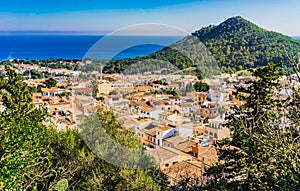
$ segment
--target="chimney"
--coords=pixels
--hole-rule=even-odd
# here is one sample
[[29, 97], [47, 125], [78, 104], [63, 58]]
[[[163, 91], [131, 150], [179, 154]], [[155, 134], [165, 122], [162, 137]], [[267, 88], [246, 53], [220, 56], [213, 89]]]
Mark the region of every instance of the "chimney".
[[103, 65], [101, 63], [100, 68], [100, 81], [104, 80], [103, 79], [102, 74], [103, 69]]

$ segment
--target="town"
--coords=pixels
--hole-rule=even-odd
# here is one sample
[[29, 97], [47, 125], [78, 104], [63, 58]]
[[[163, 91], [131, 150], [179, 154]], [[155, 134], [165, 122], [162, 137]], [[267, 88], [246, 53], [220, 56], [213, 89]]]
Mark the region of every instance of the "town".
[[[200, 177], [199, 184], [205, 183], [206, 179], [203, 174], [207, 168], [218, 161], [217, 151], [214, 144], [219, 140], [230, 137], [230, 129], [224, 125], [226, 121], [226, 116], [232, 113], [232, 108], [241, 106], [243, 101], [238, 100], [234, 94], [235, 86], [242, 86], [247, 87], [247, 81], [256, 79], [246, 72], [235, 74], [222, 74], [201, 80], [192, 75], [172, 74], [160, 74], [149, 72], [134, 75], [114, 74], [105, 74], [100, 71], [94, 71], [89, 74], [85, 72], [66, 68], [54, 68], [43, 67], [39, 64], [32, 64], [16, 63], [12, 60], [11, 65], [17, 72], [24, 75], [24, 82], [36, 89], [32, 96], [32, 101], [36, 107], [47, 107], [48, 115], [43, 124], [49, 126], [55, 126], [60, 132], [69, 129], [76, 129], [82, 120], [94, 112], [100, 107], [104, 109], [111, 110], [118, 116], [118, 120], [127, 128], [134, 132], [144, 146], [147, 153], [155, 158], [161, 169], [174, 183], [188, 177]], [[286, 78], [282, 78], [282, 91], [276, 94], [281, 97], [285, 97], [292, 93], [291, 86], [296, 87], [300, 86], [296, 76], [292, 76], [292, 83]], [[198, 91], [194, 88], [196, 84], [207, 84], [207, 91]], [[67, 63], [72, 66], [88, 64], [79, 61], [75, 63]], [[5, 73], [5, 69], [2, 65], [0, 69], [1, 73]], [[37, 74], [43, 76], [35, 80]], [[49, 79], [53, 79], [54, 83], [49, 83]], [[1, 104], [0, 111], [5, 109]], [[60, 64], [66, 65], [62, 60]]]

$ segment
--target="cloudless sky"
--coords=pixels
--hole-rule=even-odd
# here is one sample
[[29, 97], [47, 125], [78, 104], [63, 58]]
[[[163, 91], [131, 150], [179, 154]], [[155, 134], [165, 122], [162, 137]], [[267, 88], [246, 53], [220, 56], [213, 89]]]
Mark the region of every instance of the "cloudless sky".
[[36, 30], [49, 31], [96, 31], [104, 33], [135, 24], [146, 23], [160, 23], [179, 27], [189, 32], [193, 31], [209, 24], [218, 24], [226, 19], [230, 17], [239, 15], [249, 20], [266, 29], [280, 32], [292, 36], [300, 36], [300, 1], [296, 0], [202, 0], [137, 0], [110, 0], [110, 1], [96, 0], [0, 0], [0, 31], [32, 31]]

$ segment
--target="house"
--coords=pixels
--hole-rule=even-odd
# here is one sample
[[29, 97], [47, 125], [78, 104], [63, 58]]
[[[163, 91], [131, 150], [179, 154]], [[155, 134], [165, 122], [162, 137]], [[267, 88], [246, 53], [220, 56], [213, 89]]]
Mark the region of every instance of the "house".
[[159, 109], [155, 109], [150, 107], [141, 106], [143, 107], [139, 107], [137, 111], [138, 111], [138, 116], [141, 118], [149, 118], [157, 120], [159, 120], [160, 116], [159, 114], [163, 112], [163, 111]]
[[203, 125], [203, 123], [194, 123], [193, 130], [194, 130], [194, 134], [196, 137], [200, 137], [203, 138], [204, 133], [206, 129], [206, 126]]
[[178, 96], [169, 96], [169, 100], [170, 100], [172, 105], [178, 105], [182, 103], [182, 99]]
[[150, 92], [154, 90], [153, 89], [151, 86], [138, 86], [134, 88], [134, 91], [146, 92]]
[[192, 139], [191, 137], [183, 136], [180, 134], [178, 135], [177, 135], [167, 138], [163, 140], [163, 147], [170, 147], [178, 150], [183, 152], [187, 154], [191, 154], [192, 150], [192, 146], [196, 144]]
[[108, 102], [109, 104], [113, 104], [118, 103], [122, 101], [122, 97], [119, 95], [109, 95], [107, 96], [108, 98]]
[[161, 84], [152, 84], [153, 90], [161, 90], [163, 87]]
[[194, 105], [199, 106], [201, 106], [206, 100], [207, 102], [207, 93], [205, 92], [192, 92], [191, 95], [191, 97], [194, 101]]
[[165, 124], [161, 126], [156, 130], [156, 145], [159, 146], [163, 146], [163, 140], [170, 137], [174, 136], [176, 134], [177, 130], [175, 126], [169, 124]]
[[200, 186], [204, 184], [207, 180], [207, 178], [203, 175], [205, 171], [205, 169], [203, 163], [199, 161], [195, 160], [191, 161], [183, 161], [173, 164], [169, 167], [165, 167], [162, 171], [168, 178], [169, 183], [170, 181], [170, 185], [178, 185], [180, 182], [188, 180], [188, 184], [196, 186], [198, 185]]
[[153, 156], [160, 165], [160, 169], [162, 170], [166, 168], [176, 164], [183, 161], [192, 161], [192, 156], [188, 154], [182, 152], [178, 150], [171, 147], [156, 147], [155, 149], [149, 150], [146, 152], [150, 155]]
[[42, 96], [45, 97], [54, 97], [62, 93], [63, 92], [65, 91], [63, 89], [51, 88], [41, 88]]
[[76, 125], [75, 122], [74, 117], [72, 112], [68, 110], [56, 110], [51, 114], [49, 118], [51, 118], [51, 122], [54, 123], [58, 131], [64, 131], [68, 129], [74, 129]]
[[144, 98], [145, 98], [144, 92], [135, 92], [137, 93], [133, 93], [125, 97], [125, 98], [129, 100], [138, 102], [139, 101], [143, 99]]
[[152, 123], [147, 123], [145, 127], [141, 126], [141, 129], [138, 130], [138, 133], [137, 133], [140, 138], [141, 143], [145, 146], [151, 148], [155, 148], [156, 146], [156, 132], [160, 125]]
[[178, 125], [177, 128], [180, 135], [188, 137], [194, 137], [194, 122], [185, 122], [183, 123]]
[[131, 88], [135, 88], [134, 87], [133, 83], [123, 82], [117, 81], [119, 82], [112, 82], [112, 86], [111, 87], [115, 89]]
[[173, 110], [172, 114], [169, 113], [171, 112], [167, 113], [166, 112], [166, 117], [167, 121], [173, 125], [177, 126], [183, 123], [189, 122], [190, 120], [191, 119], [187, 119], [182, 116], [183, 115], [179, 115], [177, 111], [179, 110]]
[[227, 99], [229, 98], [228, 92], [226, 92], [225, 86], [224, 86], [222, 81], [218, 80], [220, 81], [212, 81], [208, 82], [209, 88], [207, 96], [207, 99], [211, 101], [218, 102], [222, 102]]
[[206, 142], [205, 140], [200, 143], [202, 144], [198, 143], [196, 145], [192, 146], [192, 156], [203, 162], [205, 164], [210, 166], [211, 165], [216, 163], [218, 159], [217, 156], [217, 151], [215, 147], [211, 145], [208, 145], [204, 142]]
[[137, 102], [135, 101], [129, 101], [128, 106], [129, 114], [135, 115], [138, 114], [138, 110], [139, 106]]
[[212, 119], [215, 118], [220, 115], [220, 105], [218, 103], [214, 102], [206, 102], [200, 107], [199, 111], [200, 115], [204, 118]]
[[19, 66], [23, 69], [28, 70], [36, 70], [40, 68], [40, 66], [36, 64], [22, 64]]
[[225, 138], [229, 138], [230, 136], [230, 132], [229, 128], [226, 127], [222, 125], [223, 121], [224, 120], [220, 119], [216, 118], [217, 119], [211, 119], [206, 127], [204, 134], [204, 138], [205, 137], [209, 140], [220, 140]]
[[93, 92], [93, 88], [91, 87], [69, 87], [71, 88], [68, 88], [66, 89], [70, 91], [74, 94], [91, 94]]
[[66, 68], [59, 68], [55, 69], [51, 69], [50, 72], [50, 73], [56, 76], [60, 76], [65, 75], [71, 70], [69, 70]]
[[52, 113], [58, 110], [71, 110], [71, 105], [70, 101], [64, 98], [55, 97], [51, 97], [53, 98], [50, 98], [48, 102], [49, 108], [49, 112]]
[[170, 84], [172, 85], [166, 85], [162, 86], [162, 89], [164, 89], [168, 91], [174, 90], [178, 90], [179, 89], [179, 85], [175, 84], [174, 85]]
[[192, 117], [193, 115], [194, 110], [194, 106], [193, 103], [182, 103], [180, 106], [184, 114], [184, 116], [188, 117]]

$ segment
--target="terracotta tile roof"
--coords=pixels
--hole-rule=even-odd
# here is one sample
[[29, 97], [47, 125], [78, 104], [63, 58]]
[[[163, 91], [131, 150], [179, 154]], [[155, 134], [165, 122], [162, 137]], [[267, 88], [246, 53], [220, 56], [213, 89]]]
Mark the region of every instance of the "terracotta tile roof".
[[133, 89], [137, 91], [143, 91], [152, 90], [154, 89], [150, 86], [138, 86]]
[[180, 99], [180, 97], [178, 96], [169, 96], [169, 99]]
[[[199, 163], [195, 163], [194, 161], [190, 162], [181, 161], [181, 162], [175, 164], [162, 170], [164, 174], [165, 174], [168, 176], [171, 183], [171, 184], [175, 184], [181, 181], [185, 181], [189, 179], [187, 178], [190, 178], [189, 181], [191, 184], [198, 184], [202, 182], [196, 179], [197, 178], [201, 178], [203, 172], [202, 165]], [[192, 182], [194, 181], [199, 181], [197, 182]]]
[[44, 92], [54, 92], [52, 93], [57, 92], [59, 91], [56, 89], [50, 88], [52, 89], [46, 88], [41, 88], [41, 91]]
[[161, 131], [165, 131], [173, 128], [167, 125], [163, 125], [159, 127], [158, 130]]
[[137, 103], [139, 107], [148, 107], [148, 105], [146, 103], [142, 101], [138, 101]]
[[[187, 137], [177, 136], [175, 136], [171, 137], [163, 140], [169, 143], [171, 143], [175, 146], [173, 147], [181, 151], [186, 152], [186, 150], [189, 150], [187, 151], [191, 150], [191, 148], [190, 142], [192, 141]], [[186, 149], [188, 148], [186, 147], [190, 147], [189, 149]]]
[[70, 102], [62, 98], [63, 99], [56, 97], [51, 98], [49, 100], [49, 104], [52, 105], [59, 105], [66, 104], [70, 104]]
[[90, 87], [83, 87], [81, 88], [71, 88], [72, 90], [78, 93], [83, 92], [90, 92], [94, 89]]
[[139, 109], [146, 112], [150, 112], [154, 111], [154, 109], [147, 107], [140, 107]]

